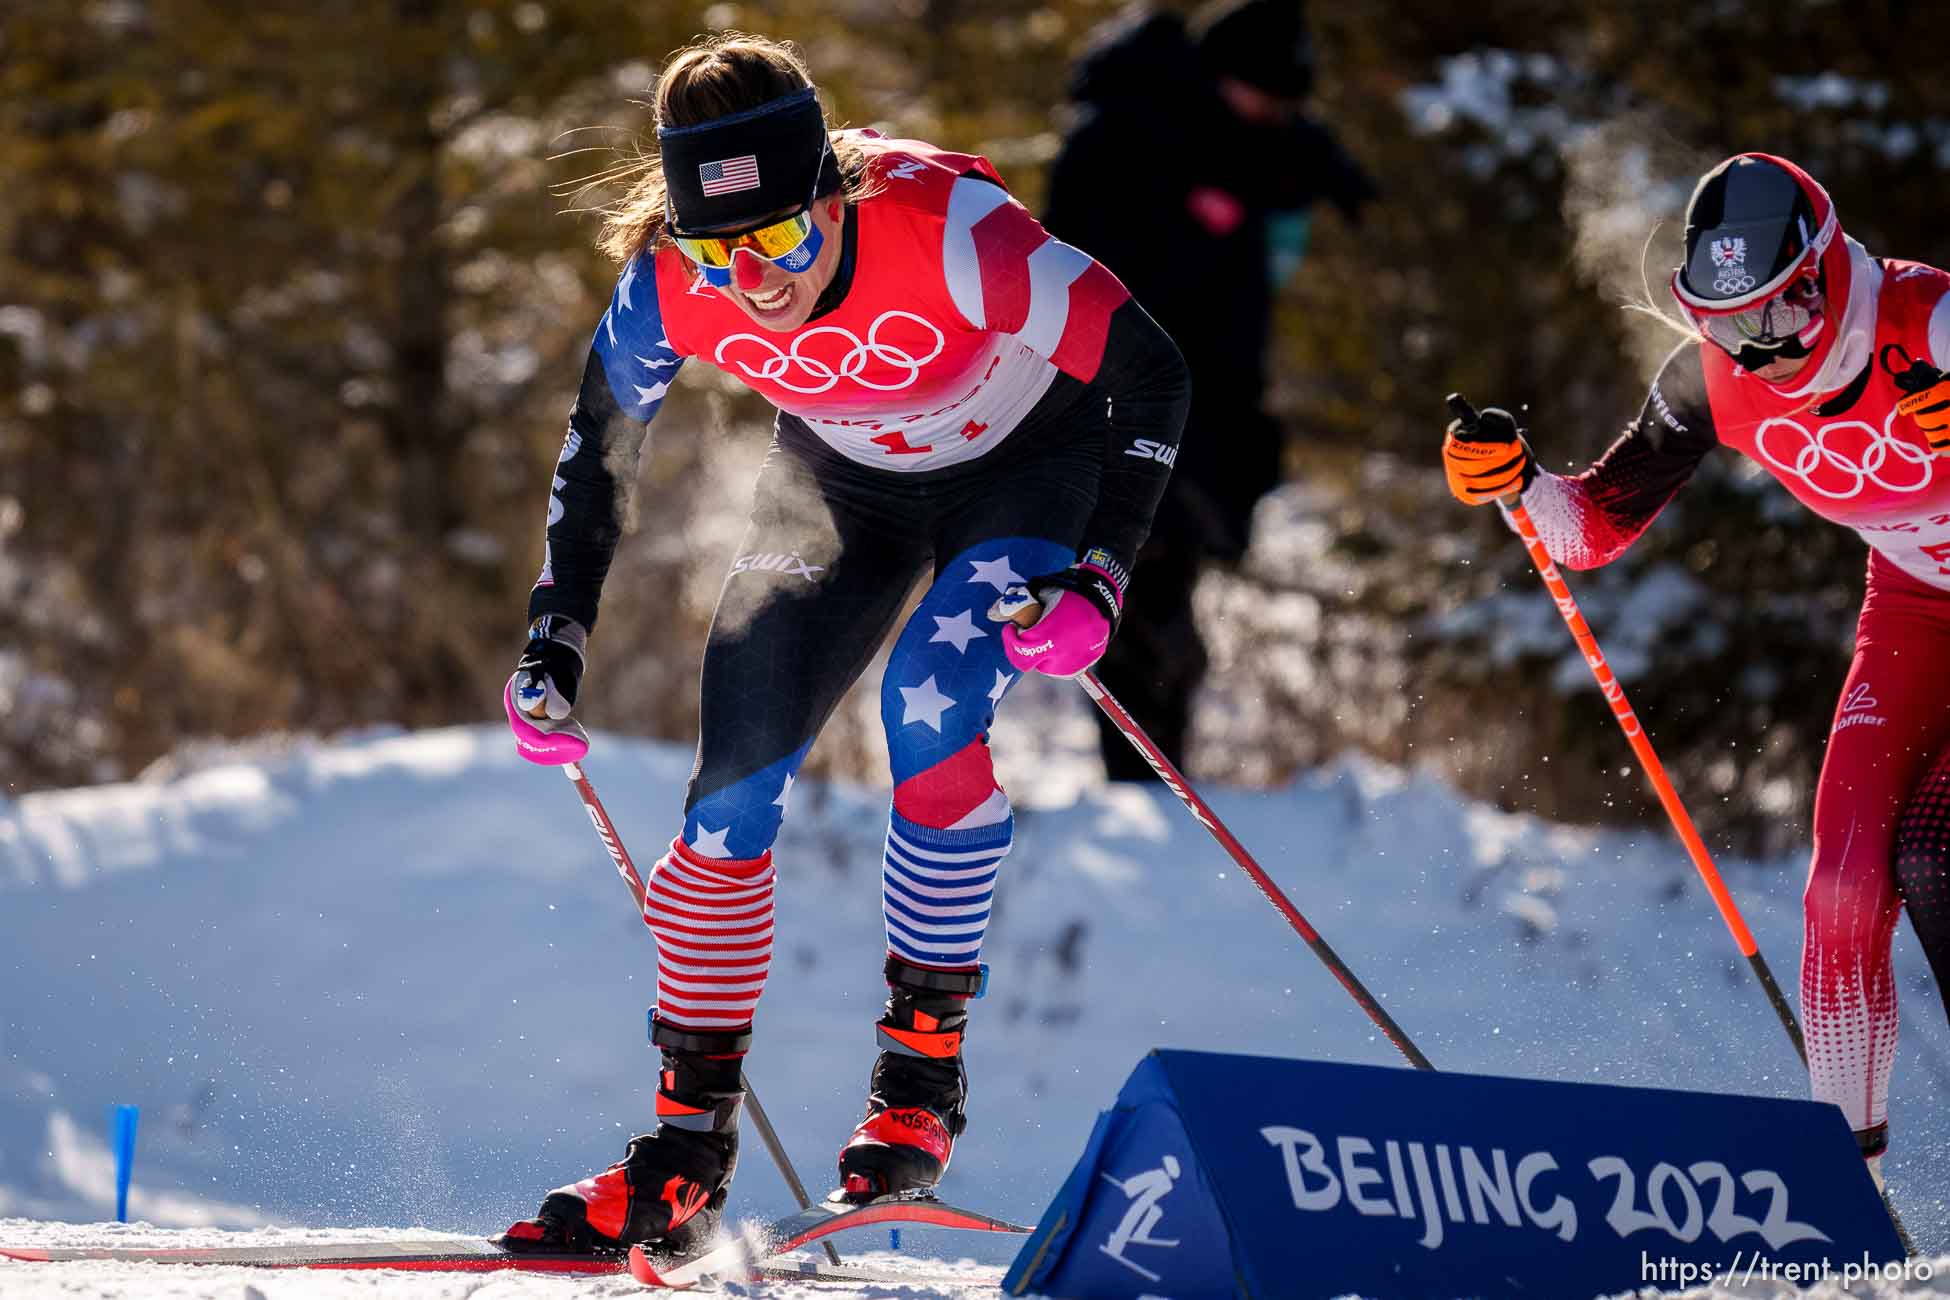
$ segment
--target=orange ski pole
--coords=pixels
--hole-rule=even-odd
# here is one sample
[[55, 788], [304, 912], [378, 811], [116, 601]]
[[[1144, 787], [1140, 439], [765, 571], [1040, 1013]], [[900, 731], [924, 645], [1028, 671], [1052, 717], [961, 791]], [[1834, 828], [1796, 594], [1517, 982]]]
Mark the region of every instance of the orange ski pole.
[[[1540, 576], [1594, 676], [1603, 694], [1736, 944], [1749, 963], [1797, 1053], [1805, 1065], [1806, 1049], [1800, 1026], [1653, 747], [1569, 589], [1516, 493], [1502, 499]], [[1458, 394], [1451, 394], [1447, 401], [1466, 432], [1475, 428], [1476, 410]]]

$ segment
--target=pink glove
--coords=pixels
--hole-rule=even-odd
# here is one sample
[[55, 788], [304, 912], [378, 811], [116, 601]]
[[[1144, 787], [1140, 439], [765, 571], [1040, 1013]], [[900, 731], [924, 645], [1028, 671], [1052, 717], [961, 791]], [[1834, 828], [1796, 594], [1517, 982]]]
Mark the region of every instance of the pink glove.
[[1012, 624], [1001, 632], [1006, 656], [1018, 670], [1071, 678], [1091, 668], [1103, 655], [1121, 614], [1121, 594], [1109, 572], [1093, 564], [1081, 563], [1061, 572], [1030, 579], [1025, 590], [1013, 589], [996, 605], [1023, 608], [1031, 601], [1041, 604], [1041, 616], [1026, 629]]
[[1231, 234], [1246, 218], [1247, 210], [1243, 202], [1225, 190], [1207, 186], [1198, 186], [1186, 195], [1186, 210], [1206, 231], [1216, 238], [1223, 238]]
[[537, 719], [523, 712], [515, 705], [514, 694], [516, 681], [523, 674], [516, 672], [504, 689], [504, 708], [521, 757], [536, 764], [558, 766], [579, 761], [586, 756], [589, 746], [589, 735], [572, 717], [558, 720]]

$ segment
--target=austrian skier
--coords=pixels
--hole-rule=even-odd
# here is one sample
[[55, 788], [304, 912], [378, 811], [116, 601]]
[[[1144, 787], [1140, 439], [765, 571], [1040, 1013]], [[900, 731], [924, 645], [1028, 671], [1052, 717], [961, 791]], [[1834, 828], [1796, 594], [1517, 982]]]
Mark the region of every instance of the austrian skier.
[[[597, 328], [553, 483], [543, 569], [529, 601], [529, 642], [505, 693], [506, 714], [525, 753], [544, 752], [577, 701], [585, 654], [647, 429], [672, 382], [692, 358], [738, 379], [778, 408], [747, 531], [721, 593], [702, 664], [700, 739], [680, 829], [649, 876], [645, 919], [658, 945], [658, 985], [650, 1039], [662, 1052], [653, 1132], [632, 1139], [621, 1162], [548, 1195], [504, 1240], [534, 1250], [684, 1249], [717, 1221], [737, 1159], [742, 1066], [772, 954], [775, 842], [796, 772], [828, 715], [898, 622], [917, 581], [928, 585], [895, 641], [880, 690], [894, 788], [883, 865], [887, 997], [862, 1121], [839, 1153], [840, 1191], [852, 1200], [933, 1187], [964, 1127], [963, 1035], [999, 867], [1012, 842], [1011, 804], [997, 784], [986, 737], [997, 708], [1024, 672], [1074, 676], [1096, 662], [1116, 629], [1130, 568], [1164, 488], [1189, 397], [1179, 352], [1107, 269], [1045, 233], [984, 158], [828, 126], [807, 67], [789, 44], [725, 32], [675, 53], [653, 92], [658, 151], [605, 222], [601, 246], [623, 265], [610, 306]], [[989, 621], [993, 601], [1026, 588], [1043, 610], [1029, 629]]]
[[1557, 563], [1583, 569], [1611, 562], [1639, 536], [1715, 447], [1727, 446], [1756, 461], [1817, 515], [1855, 529], [1868, 544], [1867, 578], [1854, 652], [1816, 789], [1812, 859], [1805, 889], [1801, 995], [1812, 1095], [1841, 1107], [1877, 1180], [1888, 1141], [1886, 1102], [1897, 1031], [1897, 994], [1891, 967], [1892, 935], [1903, 900], [1943, 990], [1950, 987], [1950, 672], [1950, 466], [1942, 458], [1950, 442], [1950, 274], [1924, 264], [1875, 257], [1841, 230], [1829, 194], [1799, 166], [1778, 157], [1749, 152], [1726, 160], [1700, 179], [1686, 211], [1684, 257], [1669, 286], [1690, 338], [1667, 357], [1637, 418], [1590, 469], [1564, 478], [1539, 468], [1513, 416], [1487, 409], [1473, 432], [1452, 421], [1443, 446], [1448, 483], [1457, 498], [1473, 506], [1517, 494]]

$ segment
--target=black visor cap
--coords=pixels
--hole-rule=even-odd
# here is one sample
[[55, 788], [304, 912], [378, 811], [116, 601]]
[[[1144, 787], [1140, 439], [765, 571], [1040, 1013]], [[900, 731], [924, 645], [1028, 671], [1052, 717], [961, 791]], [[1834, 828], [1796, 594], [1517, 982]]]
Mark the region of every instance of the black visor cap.
[[1782, 275], [1804, 255], [1818, 228], [1812, 204], [1792, 175], [1765, 160], [1740, 158], [1722, 167], [1703, 182], [1689, 206], [1685, 239], [1686, 262], [1681, 274], [1682, 285], [1691, 296], [1705, 302], [1737, 299]]
[[658, 139], [674, 233], [731, 232], [763, 223], [766, 218], [803, 209], [815, 193], [830, 150], [825, 122], [813, 88], [808, 88], [740, 113], [689, 126], [660, 129]]

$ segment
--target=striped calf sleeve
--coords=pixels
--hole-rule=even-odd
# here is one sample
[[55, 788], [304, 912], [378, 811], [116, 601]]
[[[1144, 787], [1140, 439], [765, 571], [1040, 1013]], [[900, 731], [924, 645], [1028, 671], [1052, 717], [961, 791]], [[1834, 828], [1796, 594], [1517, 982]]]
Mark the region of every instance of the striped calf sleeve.
[[883, 883], [883, 903], [889, 952], [911, 963], [936, 967], [966, 967], [977, 963], [990, 913], [997, 869], [1012, 845], [1013, 817], [992, 825], [957, 830], [927, 828], [892, 812], [886, 846]]
[[658, 951], [658, 1016], [676, 1026], [707, 1031], [748, 1026], [767, 979], [772, 949], [775, 871], [770, 853], [748, 860], [705, 859], [679, 839], [655, 866], [647, 883], [645, 920], [656, 939]]

